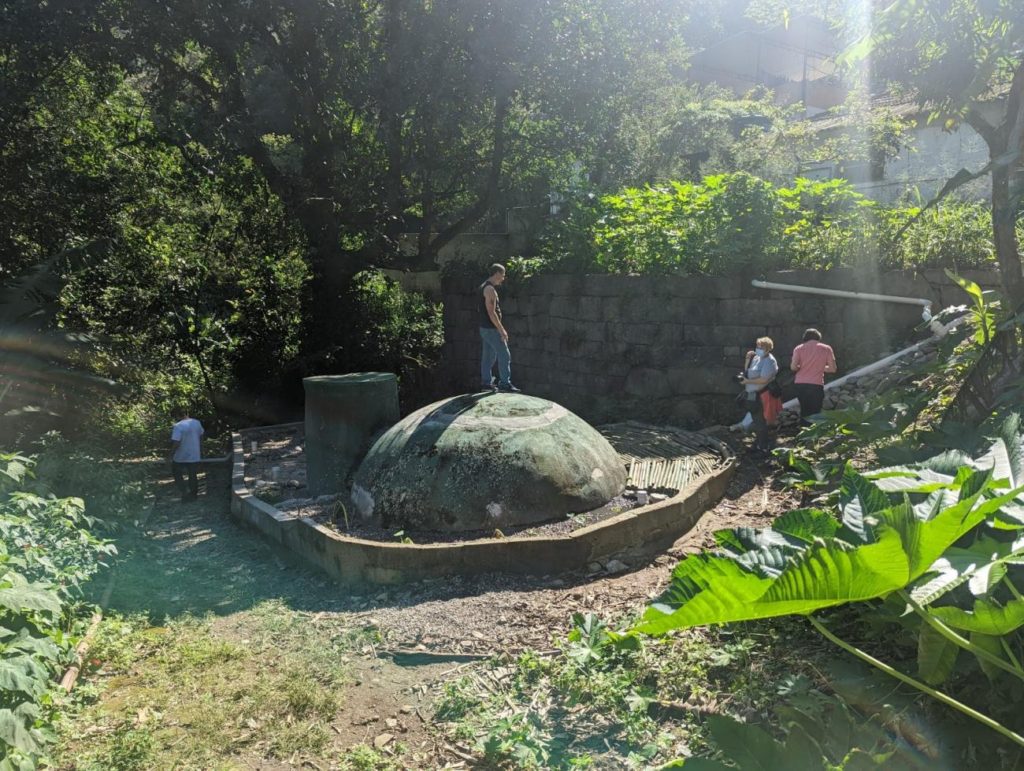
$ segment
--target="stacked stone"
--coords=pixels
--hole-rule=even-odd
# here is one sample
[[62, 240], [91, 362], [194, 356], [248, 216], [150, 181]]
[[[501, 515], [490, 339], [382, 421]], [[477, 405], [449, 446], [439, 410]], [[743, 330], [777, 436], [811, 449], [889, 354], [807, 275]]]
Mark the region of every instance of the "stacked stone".
[[[846, 372], [869, 363], [902, 345], [912, 329], [920, 323], [920, 307], [763, 290], [749, 284], [754, 275], [723, 277], [574, 275], [542, 275], [518, 284], [510, 280], [502, 291], [502, 306], [509, 331], [514, 381], [530, 393], [556, 401], [592, 422], [616, 421], [624, 415], [649, 422], [696, 426], [737, 421], [735, 377], [756, 337], [768, 334], [776, 343], [775, 354], [784, 369], [805, 328], [820, 327]], [[476, 290], [478, 281], [449, 278], [443, 282], [445, 341], [442, 368], [450, 393], [478, 386], [480, 347]], [[770, 281], [809, 286], [932, 298], [936, 308], [962, 301], [962, 291], [939, 271], [885, 273], [838, 270], [825, 272], [783, 271], [765, 277]], [[995, 274], [970, 275], [983, 286], [998, 284]]]

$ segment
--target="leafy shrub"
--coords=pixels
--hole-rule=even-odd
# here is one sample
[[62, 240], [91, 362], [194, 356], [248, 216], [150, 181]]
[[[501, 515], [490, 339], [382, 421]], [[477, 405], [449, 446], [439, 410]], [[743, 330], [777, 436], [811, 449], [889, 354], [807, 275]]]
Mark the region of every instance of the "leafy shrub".
[[348, 314], [359, 321], [343, 331], [336, 358], [328, 362], [328, 366], [344, 371], [377, 370], [398, 374], [402, 396], [408, 400], [429, 389], [430, 374], [438, 359], [443, 341], [443, 318], [440, 304], [432, 303], [419, 293], [406, 291], [396, 282], [377, 271], [365, 271], [354, 277]]
[[203, 384], [201, 375], [194, 362], [172, 355], [173, 367], [167, 372], [144, 370], [125, 372], [122, 382], [123, 392], [99, 402], [90, 419], [91, 429], [100, 440], [112, 445], [109, 449], [115, 452], [144, 452], [156, 447], [165, 448], [176, 409], [188, 405], [193, 415], [209, 426], [208, 416], [212, 415], [213, 408]]
[[770, 184], [748, 174], [708, 176], [702, 183], [673, 182], [668, 188], [628, 188], [620, 194], [603, 196], [599, 201], [600, 211], [583, 215], [574, 211], [559, 231], [566, 235], [563, 242], [546, 241], [543, 248], [559, 267], [582, 265], [586, 260], [575, 257], [563, 247], [579, 249], [584, 242], [578, 229], [589, 224], [591, 229], [590, 247], [594, 266], [599, 272], [622, 273], [670, 272], [689, 273], [727, 273], [741, 266], [777, 267], [781, 258], [782, 238], [782, 203]]
[[929, 267], [944, 266], [959, 270], [988, 266], [995, 260], [989, 209], [977, 203], [947, 202], [922, 214], [919, 206], [886, 207], [858, 193], [846, 180], [815, 181], [801, 178], [788, 187], [778, 187], [743, 172], [705, 177], [701, 182], [672, 182], [667, 186], [626, 189], [618, 193], [583, 200], [570, 207], [567, 217], [553, 221], [539, 239], [537, 257], [521, 261], [523, 273], [551, 272], [727, 274], [744, 267], [763, 271], [787, 267], [825, 269], [837, 266]]
[[47, 744], [53, 740], [52, 722], [55, 709], [53, 700], [54, 676], [72, 659], [74, 642], [90, 609], [82, 601], [81, 586], [105, 566], [104, 560], [116, 552], [113, 546], [90, 533], [97, 523], [85, 514], [82, 499], [43, 497], [32, 486], [34, 461], [16, 454], [0, 454], [0, 605], [0, 769], [34, 768], [44, 759]]
[[844, 180], [814, 181], [800, 178], [789, 188], [778, 188], [777, 193], [784, 202], [786, 222], [785, 236], [789, 267], [800, 267], [824, 269], [841, 265], [869, 264], [878, 262], [879, 242], [880, 206], [857, 192]]
[[947, 267], [957, 271], [994, 265], [995, 257], [990, 209], [982, 204], [966, 202], [949, 202], [925, 212], [896, 239], [896, 234], [906, 221], [920, 213], [918, 207], [904, 207], [888, 210], [882, 240], [885, 244], [883, 262], [891, 267]]
[[100, 513], [106, 530], [138, 517], [141, 512], [148, 479], [147, 467], [143, 464], [123, 461], [102, 456], [93, 448], [87, 448], [67, 440], [59, 434], [53, 433], [44, 436], [37, 445], [36, 474], [40, 492], [60, 498], [70, 496], [82, 498], [86, 511]]
[[[1013, 651], [1020, 649], [1024, 624], [1024, 600], [1016, 589], [1024, 547], [1024, 443], [1019, 416], [1013, 415], [1001, 425], [998, 437], [985, 453], [974, 459], [964, 453], [948, 452], [916, 465], [878, 469], [863, 476], [847, 466], [839, 490], [829, 497], [830, 508], [805, 508], [787, 512], [766, 529], [739, 528], [715, 533], [719, 549], [681, 561], [665, 596], [648, 610], [638, 630], [658, 634], [675, 629], [789, 615], [806, 615], [816, 630], [853, 655], [988, 726], [1021, 746], [1024, 738], [1009, 727], [932, 688], [955, 679], [959, 654], [968, 652], [997, 689], [1024, 682], [1024, 670]], [[826, 608], [878, 600], [883, 603], [863, 606], [862, 618], [872, 624], [895, 623], [915, 633], [920, 682], [840, 639], [815, 613]], [[1019, 724], [1016, 714], [1003, 718]]]

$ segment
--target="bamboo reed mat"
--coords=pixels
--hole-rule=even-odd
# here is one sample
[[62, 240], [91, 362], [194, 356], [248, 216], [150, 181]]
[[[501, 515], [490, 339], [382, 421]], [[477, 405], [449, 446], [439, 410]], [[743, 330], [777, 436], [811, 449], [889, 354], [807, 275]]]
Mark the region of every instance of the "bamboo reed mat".
[[712, 472], [723, 460], [716, 444], [705, 435], [671, 427], [657, 427], [630, 421], [601, 426], [597, 428], [619, 453], [628, 469], [628, 484], [640, 489], [677, 491], [683, 489], [693, 481]]

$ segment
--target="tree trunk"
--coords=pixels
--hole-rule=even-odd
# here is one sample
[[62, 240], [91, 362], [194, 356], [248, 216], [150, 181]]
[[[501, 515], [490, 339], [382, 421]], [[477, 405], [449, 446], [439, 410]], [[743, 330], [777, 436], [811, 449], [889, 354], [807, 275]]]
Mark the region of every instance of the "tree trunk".
[[992, 189], [992, 216], [996, 254], [1004, 290], [1010, 309], [1017, 310], [1024, 301], [1024, 282], [1016, 230], [1017, 215], [1020, 210], [1020, 201], [1010, 192], [1016, 171], [1022, 168], [1022, 155], [1024, 151], [1024, 57], [1017, 64], [1006, 99], [1006, 115], [1000, 130], [1002, 142], [997, 155], [991, 141], [989, 145], [993, 164]]
[[1024, 301], [1024, 276], [1022, 269], [1016, 230], [1016, 221], [1017, 207], [1010, 193], [1010, 182], [1015, 164], [1005, 164], [995, 163], [992, 172], [992, 218], [995, 249], [1004, 293], [1009, 303], [1010, 308], [1015, 309]]
[[491, 154], [491, 164], [486, 181], [474, 204], [466, 210], [460, 218], [445, 228], [430, 240], [429, 248], [432, 255], [437, 255], [441, 249], [481, 219], [487, 212], [493, 203], [499, 191], [503, 166], [507, 150], [507, 129], [505, 125], [512, 99], [512, 89], [507, 85], [499, 84], [495, 98], [495, 110], [492, 129], [493, 135]]

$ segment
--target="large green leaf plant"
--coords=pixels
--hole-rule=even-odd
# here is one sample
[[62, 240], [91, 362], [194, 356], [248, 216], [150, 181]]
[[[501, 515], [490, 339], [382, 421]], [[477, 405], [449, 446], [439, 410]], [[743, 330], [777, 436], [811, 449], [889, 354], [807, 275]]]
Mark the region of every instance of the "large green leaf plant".
[[[976, 458], [951, 452], [927, 462], [860, 473], [847, 465], [839, 487], [822, 507], [788, 511], [766, 529], [737, 528], [716, 533], [717, 549], [685, 559], [676, 568], [669, 588], [634, 627], [637, 632], [658, 635], [677, 629], [791, 615], [804, 615], [818, 632], [858, 658], [971, 717], [1024, 747], [1024, 736], [936, 688], [951, 678], [962, 653], [974, 657], [988, 678], [1024, 680], [1019, 654], [1024, 626], [1024, 598], [1017, 587], [1024, 558], [1024, 446], [1020, 434], [1020, 417], [1014, 414], [1004, 422], [988, 451]], [[890, 621], [894, 615], [918, 633], [917, 678], [910, 676], [840, 638], [821, 614], [826, 609], [862, 602], [866, 615]]]
[[87, 618], [91, 607], [83, 602], [81, 586], [104, 566], [105, 561], [115, 553], [114, 545], [97, 538], [90, 531], [97, 522], [85, 515], [82, 499], [37, 495], [32, 484], [34, 460], [20, 455], [0, 453], [0, 771], [33, 769], [46, 758], [46, 747], [54, 738], [52, 723], [55, 713], [55, 676], [71, 661], [83, 619]]

